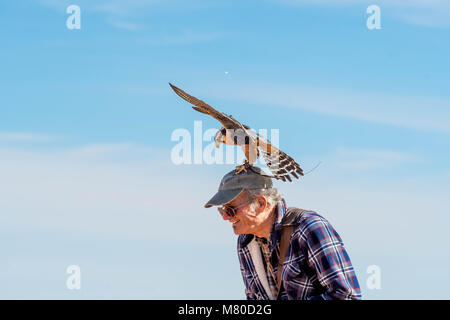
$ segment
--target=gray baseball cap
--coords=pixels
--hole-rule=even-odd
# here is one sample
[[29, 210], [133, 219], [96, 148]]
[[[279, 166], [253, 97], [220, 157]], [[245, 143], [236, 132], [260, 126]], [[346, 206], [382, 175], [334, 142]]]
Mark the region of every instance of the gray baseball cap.
[[221, 206], [233, 200], [245, 189], [249, 190], [254, 189], [265, 189], [272, 188], [272, 180], [261, 168], [252, 166], [253, 167], [247, 168], [247, 172], [243, 171], [236, 175], [236, 169], [226, 174], [222, 179], [219, 186], [218, 192], [205, 204], [205, 209], [214, 206]]

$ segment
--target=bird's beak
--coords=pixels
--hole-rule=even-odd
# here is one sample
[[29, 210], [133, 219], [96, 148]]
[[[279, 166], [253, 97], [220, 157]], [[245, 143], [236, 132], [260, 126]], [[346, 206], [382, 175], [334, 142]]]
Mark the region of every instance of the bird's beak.
[[222, 131], [218, 131], [215, 136], [214, 139], [215, 144], [216, 148], [219, 148], [221, 143], [223, 143], [222, 140], [222, 136], [223, 136], [221, 132]]

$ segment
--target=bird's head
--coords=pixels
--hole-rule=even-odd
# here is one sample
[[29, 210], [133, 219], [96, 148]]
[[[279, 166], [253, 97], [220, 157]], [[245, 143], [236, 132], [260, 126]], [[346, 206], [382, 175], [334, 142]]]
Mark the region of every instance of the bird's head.
[[220, 145], [221, 144], [225, 142], [226, 134], [226, 130], [223, 126], [216, 134], [214, 138], [215, 145], [218, 149]]

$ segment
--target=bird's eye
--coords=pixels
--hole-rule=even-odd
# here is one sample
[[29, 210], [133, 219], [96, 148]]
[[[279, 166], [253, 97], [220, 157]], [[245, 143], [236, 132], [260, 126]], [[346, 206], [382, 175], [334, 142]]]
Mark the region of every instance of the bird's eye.
[[226, 129], [224, 128], [223, 127], [221, 131], [222, 135], [226, 135]]

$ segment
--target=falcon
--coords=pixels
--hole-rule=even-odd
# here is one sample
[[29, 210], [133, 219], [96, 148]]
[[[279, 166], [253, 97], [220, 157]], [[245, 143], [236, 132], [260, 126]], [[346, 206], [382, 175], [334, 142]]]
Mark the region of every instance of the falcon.
[[297, 162], [285, 153], [272, 145], [269, 140], [258, 134], [248, 126], [240, 123], [231, 116], [218, 111], [203, 101], [196, 98], [188, 94], [170, 83], [169, 84], [176, 94], [194, 106], [192, 108], [197, 111], [208, 115], [216, 119], [222, 124], [222, 128], [215, 134], [214, 141], [217, 148], [220, 144], [235, 145], [241, 146], [246, 159], [243, 165], [236, 168], [236, 174], [251, 168], [253, 164], [258, 158], [261, 152], [266, 163], [274, 178], [286, 182], [286, 180], [292, 182], [291, 176], [298, 178], [304, 175], [303, 171]]

